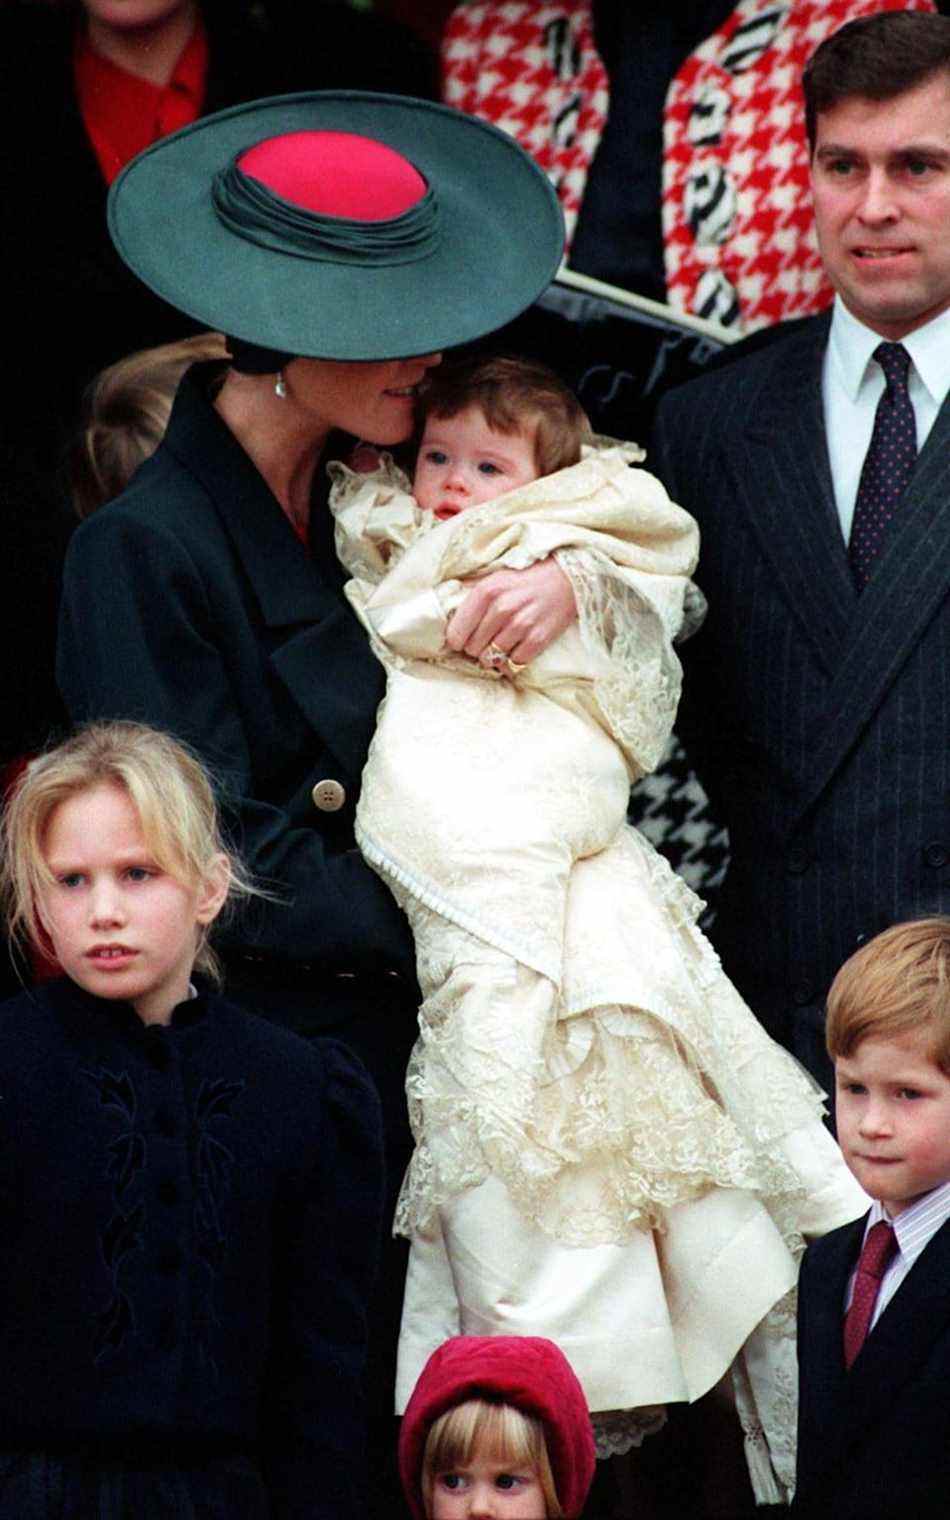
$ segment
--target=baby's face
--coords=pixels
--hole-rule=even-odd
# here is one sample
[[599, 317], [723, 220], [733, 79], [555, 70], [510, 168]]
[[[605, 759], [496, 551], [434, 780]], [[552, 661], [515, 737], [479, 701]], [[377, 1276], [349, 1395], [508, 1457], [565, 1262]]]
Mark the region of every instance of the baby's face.
[[478, 406], [472, 406], [450, 418], [430, 417], [427, 421], [415, 467], [413, 492], [420, 507], [445, 520], [468, 508], [491, 500], [537, 478], [539, 473], [535, 457], [534, 429], [507, 434], [492, 430]]

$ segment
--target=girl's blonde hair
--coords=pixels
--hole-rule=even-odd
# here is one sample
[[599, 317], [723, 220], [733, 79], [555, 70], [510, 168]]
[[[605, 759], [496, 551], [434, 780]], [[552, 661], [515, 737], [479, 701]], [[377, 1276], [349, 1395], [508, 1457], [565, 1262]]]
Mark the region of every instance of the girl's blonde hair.
[[422, 1462], [422, 1495], [426, 1514], [431, 1515], [435, 1481], [439, 1475], [467, 1465], [476, 1454], [515, 1468], [531, 1468], [536, 1475], [543, 1494], [546, 1520], [560, 1520], [564, 1513], [557, 1496], [542, 1423], [511, 1404], [472, 1398], [455, 1406], [434, 1421], [428, 1433]]
[[177, 387], [185, 371], [197, 361], [229, 358], [224, 336], [210, 331], [131, 354], [101, 371], [85, 393], [81, 428], [70, 455], [70, 479], [74, 508], [83, 520], [125, 489], [135, 471], [153, 454], [164, 437]]
[[950, 1074], [950, 916], [935, 916], [899, 923], [878, 934], [844, 963], [832, 983], [827, 1000], [826, 1042], [831, 1059], [849, 1058], [865, 1038], [890, 1039], [907, 1033], [924, 1032], [930, 1043], [931, 1058], [945, 1074]]
[[[225, 856], [229, 870], [229, 899], [262, 894], [251, 883], [240, 861], [223, 843], [211, 782], [202, 764], [183, 744], [162, 732], [130, 721], [92, 723], [30, 763], [14, 788], [3, 819], [0, 882], [11, 938], [42, 946], [45, 939], [39, 905], [43, 891], [53, 883], [44, 855], [45, 839], [53, 812], [62, 802], [101, 785], [113, 785], [127, 794], [138, 816], [147, 849], [161, 869], [192, 889], [207, 881]], [[221, 982], [221, 966], [207, 939], [211, 925], [199, 925], [195, 968], [217, 983]]]

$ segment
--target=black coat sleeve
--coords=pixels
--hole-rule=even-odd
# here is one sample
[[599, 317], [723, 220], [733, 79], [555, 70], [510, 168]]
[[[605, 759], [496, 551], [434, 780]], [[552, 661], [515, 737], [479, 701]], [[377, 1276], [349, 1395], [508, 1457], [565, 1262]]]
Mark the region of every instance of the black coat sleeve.
[[[258, 880], [273, 890], [273, 901], [255, 901], [228, 931], [226, 941], [248, 951], [354, 970], [397, 969], [413, 975], [412, 937], [392, 897], [356, 851], [351, 828], [314, 814], [309, 790], [320, 774], [320, 743], [284, 693], [275, 693], [263, 631], [253, 625], [247, 592], [234, 566], [223, 563], [220, 544], [207, 553], [204, 542], [174, 530], [156, 515], [127, 511], [120, 500], [87, 521], [74, 537], [65, 566], [58, 649], [58, 681], [73, 721], [128, 717], [170, 731], [190, 744], [214, 771], [238, 847]], [[348, 671], [314, 669], [313, 682], [348, 684]]]

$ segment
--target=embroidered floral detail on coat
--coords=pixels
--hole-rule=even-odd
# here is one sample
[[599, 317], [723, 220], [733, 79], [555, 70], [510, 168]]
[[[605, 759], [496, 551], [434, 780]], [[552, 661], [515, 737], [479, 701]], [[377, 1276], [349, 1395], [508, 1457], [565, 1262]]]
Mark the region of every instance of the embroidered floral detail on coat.
[[[82, 1071], [98, 1093], [99, 1106], [119, 1121], [118, 1131], [107, 1144], [106, 1176], [111, 1180], [114, 1209], [100, 1232], [99, 1246], [112, 1288], [110, 1299], [96, 1318], [95, 1363], [99, 1363], [117, 1352], [136, 1327], [133, 1305], [122, 1284], [122, 1274], [133, 1254], [144, 1246], [146, 1211], [143, 1174], [148, 1154], [135, 1087], [128, 1072], [117, 1073], [102, 1067]], [[233, 1117], [233, 1105], [246, 1086], [244, 1080], [204, 1079], [197, 1090], [190, 1126], [190, 1151], [193, 1158], [194, 1193], [193, 1218], [195, 1260], [206, 1272], [205, 1307], [195, 1326], [195, 1354], [216, 1379], [219, 1373], [210, 1349], [212, 1331], [221, 1324], [215, 1301], [215, 1282], [223, 1261], [227, 1242], [222, 1212], [233, 1174], [234, 1153], [221, 1137], [221, 1126]]]
[[145, 1138], [139, 1127], [138, 1104], [134, 1086], [127, 1072], [117, 1074], [103, 1067], [83, 1070], [83, 1074], [97, 1090], [100, 1107], [116, 1115], [123, 1127], [107, 1146], [106, 1173], [113, 1185], [114, 1211], [100, 1233], [100, 1251], [111, 1282], [111, 1297], [103, 1310], [96, 1317], [96, 1339], [94, 1361], [98, 1364], [119, 1350], [134, 1326], [132, 1305], [120, 1282], [121, 1272], [129, 1257], [143, 1246], [144, 1204], [133, 1199], [133, 1192], [140, 1180], [147, 1154]]
[[198, 1090], [193, 1121], [195, 1172], [194, 1226], [197, 1257], [209, 1276], [205, 1325], [198, 1325], [196, 1353], [216, 1380], [218, 1372], [206, 1328], [217, 1328], [221, 1321], [215, 1305], [214, 1284], [224, 1259], [226, 1236], [222, 1221], [223, 1206], [229, 1190], [234, 1163], [234, 1153], [211, 1128], [233, 1118], [233, 1104], [246, 1088], [244, 1080], [231, 1081], [220, 1079], [204, 1079]]

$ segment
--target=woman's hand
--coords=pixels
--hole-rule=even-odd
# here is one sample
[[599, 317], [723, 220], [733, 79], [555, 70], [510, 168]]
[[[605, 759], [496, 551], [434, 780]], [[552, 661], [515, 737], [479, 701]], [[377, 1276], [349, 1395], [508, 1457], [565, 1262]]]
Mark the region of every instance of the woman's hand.
[[542, 653], [578, 615], [572, 584], [553, 558], [548, 558], [522, 570], [501, 569], [476, 582], [450, 620], [447, 632], [447, 642], [452, 649], [478, 659], [493, 645], [517, 665], [525, 665]]

